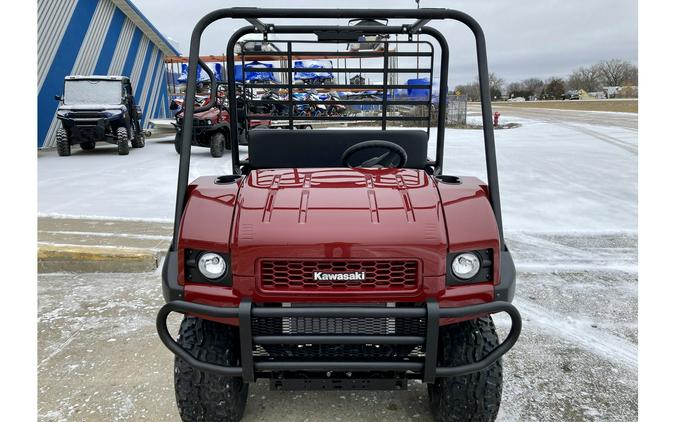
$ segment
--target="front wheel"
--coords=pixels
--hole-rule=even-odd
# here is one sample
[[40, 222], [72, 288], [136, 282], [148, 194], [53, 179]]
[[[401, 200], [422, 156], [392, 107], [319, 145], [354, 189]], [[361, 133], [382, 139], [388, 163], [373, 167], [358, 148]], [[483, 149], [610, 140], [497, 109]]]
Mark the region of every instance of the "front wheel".
[[57, 152], [59, 156], [71, 156], [71, 147], [67, 133], [63, 128], [58, 128], [56, 134], [56, 140]]
[[[182, 421], [187, 422], [199, 421], [210, 422], [237, 422], [241, 420], [245, 409], [248, 392], [248, 384], [240, 377], [227, 377], [195, 369], [179, 358], [175, 358], [174, 381], [176, 400]], [[227, 366], [240, 366], [240, 349], [237, 329], [227, 325], [192, 317], [184, 317], [180, 329], [178, 343], [193, 356], [211, 363]]]
[[[428, 385], [431, 408], [437, 422], [458, 422], [462, 421], [483, 422], [493, 422], [497, 417], [501, 401], [502, 381], [502, 371], [501, 358], [491, 366], [481, 371], [466, 375], [448, 378], [438, 378], [434, 384]], [[488, 316], [447, 326], [441, 327], [438, 352], [439, 360], [443, 366], [457, 366], [472, 363], [481, 359], [498, 346], [499, 340], [492, 318]]]
[[127, 129], [123, 127], [118, 127], [116, 131], [117, 144], [118, 148], [118, 155], [129, 155], [129, 141], [128, 136]]
[[225, 135], [221, 132], [217, 132], [212, 134], [210, 140], [210, 150], [212, 157], [218, 158], [223, 156], [225, 148]]

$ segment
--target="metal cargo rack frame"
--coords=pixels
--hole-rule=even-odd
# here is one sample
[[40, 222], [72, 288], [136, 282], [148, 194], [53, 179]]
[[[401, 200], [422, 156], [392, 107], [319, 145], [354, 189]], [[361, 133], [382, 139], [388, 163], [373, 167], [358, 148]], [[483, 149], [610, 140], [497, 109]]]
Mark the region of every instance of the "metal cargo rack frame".
[[[286, 89], [287, 100], [254, 100], [244, 99], [244, 118], [249, 121], [253, 119], [265, 119], [288, 120], [288, 129], [295, 129], [294, 121], [368, 121], [381, 122], [381, 129], [386, 130], [388, 121], [415, 121], [426, 122], [428, 134], [431, 123], [432, 91], [434, 56], [433, 45], [427, 41], [395, 41], [383, 40], [378, 42], [384, 45], [383, 51], [298, 51], [293, 48], [293, 44], [317, 44], [317, 41], [275, 40], [274, 45], [285, 45], [286, 50], [283, 56], [277, 51], [251, 52], [257, 59], [264, 57], [276, 58], [284, 57], [288, 65], [284, 67], [256, 68], [246, 68], [246, 60], [247, 52], [243, 49], [239, 56], [242, 67], [242, 88], [245, 93], [247, 89]], [[313, 56], [383, 59], [382, 68], [344, 67], [323, 68], [327, 71], [338, 73], [374, 73], [382, 75], [383, 84], [297, 84], [293, 83], [295, 72], [308, 72], [314, 68], [293, 67], [291, 64], [294, 59]], [[344, 105], [368, 105], [381, 106], [381, 116], [304, 116], [294, 114], [294, 106], [301, 104]], [[292, 95], [294, 91], [322, 90], [334, 90], [337, 89], [352, 89], [381, 91], [382, 100], [294, 100]], [[392, 57], [421, 57], [429, 57], [430, 63], [429, 68], [390, 68], [388, 60]], [[428, 74], [430, 83], [410, 85], [389, 84], [390, 73], [407, 73]], [[260, 71], [275, 73], [285, 73], [288, 83], [248, 83], [245, 74]], [[411, 88], [427, 90], [427, 100], [402, 100], [390, 99], [390, 90]], [[388, 116], [388, 106], [405, 105], [422, 106], [426, 108], [426, 114], [422, 116]], [[249, 105], [266, 105], [275, 104], [286, 105], [288, 114], [272, 115], [249, 114]], [[420, 52], [404, 51], [390, 51], [390, 44], [402, 45], [429, 45], [429, 51]], [[324, 70], [317, 67], [317, 71]]]

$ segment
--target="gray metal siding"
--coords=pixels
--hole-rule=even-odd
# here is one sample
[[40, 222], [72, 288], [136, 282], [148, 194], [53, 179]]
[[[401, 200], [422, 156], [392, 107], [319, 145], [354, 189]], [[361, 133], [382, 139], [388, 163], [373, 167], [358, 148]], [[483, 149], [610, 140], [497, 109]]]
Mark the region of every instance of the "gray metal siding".
[[103, 45], [103, 42], [111, 20], [114, 9], [114, 5], [109, 1], [105, 0], [98, 3], [94, 16], [89, 26], [87, 34], [83, 40], [74, 66], [72, 72], [74, 74], [87, 74], [92, 73]]
[[125, 19], [121, 33], [116, 46], [108, 72], [112, 75], [120, 74], [122, 70], [130, 46], [132, 37], [135, 27], [129, 19]]
[[51, 1], [38, 1], [38, 91], [40, 90], [53, 60], [66, 28], [67, 23], [70, 19], [77, 0], [55, 0]]
[[[138, 85], [138, 84], [146, 52], [149, 46], [149, 40], [144, 35], [141, 40], [139, 49], [134, 60], [134, 65], [131, 72], [130, 77], [132, 85], [135, 89]], [[138, 97], [141, 93], [135, 91], [135, 95]]]

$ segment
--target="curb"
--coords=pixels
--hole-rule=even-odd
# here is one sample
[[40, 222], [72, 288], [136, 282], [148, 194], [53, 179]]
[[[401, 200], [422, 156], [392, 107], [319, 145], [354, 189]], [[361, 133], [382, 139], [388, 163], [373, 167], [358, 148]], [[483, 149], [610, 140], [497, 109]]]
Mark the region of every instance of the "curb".
[[159, 253], [153, 250], [148, 249], [93, 246], [38, 244], [38, 273], [67, 272], [89, 273], [94, 272], [122, 272], [126, 273], [139, 272], [147, 272], [156, 270], [160, 259]]

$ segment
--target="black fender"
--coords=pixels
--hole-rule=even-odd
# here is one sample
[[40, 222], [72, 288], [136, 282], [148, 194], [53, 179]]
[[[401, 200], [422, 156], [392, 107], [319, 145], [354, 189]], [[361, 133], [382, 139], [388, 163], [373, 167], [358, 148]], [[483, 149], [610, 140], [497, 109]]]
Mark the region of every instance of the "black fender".
[[161, 279], [162, 277], [162, 290], [163, 296], [166, 302], [183, 299], [183, 287], [178, 282], [178, 251], [168, 250], [163, 262]]
[[504, 250], [500, 250], [500, 280], [499, 284], [495, 285], [494, 291], [495, 295], [495, 300], [498, 301], [512, 302], [515, 294], [516, 284], [516, 272], [515, 265], [509, 250], [505, 246]]

